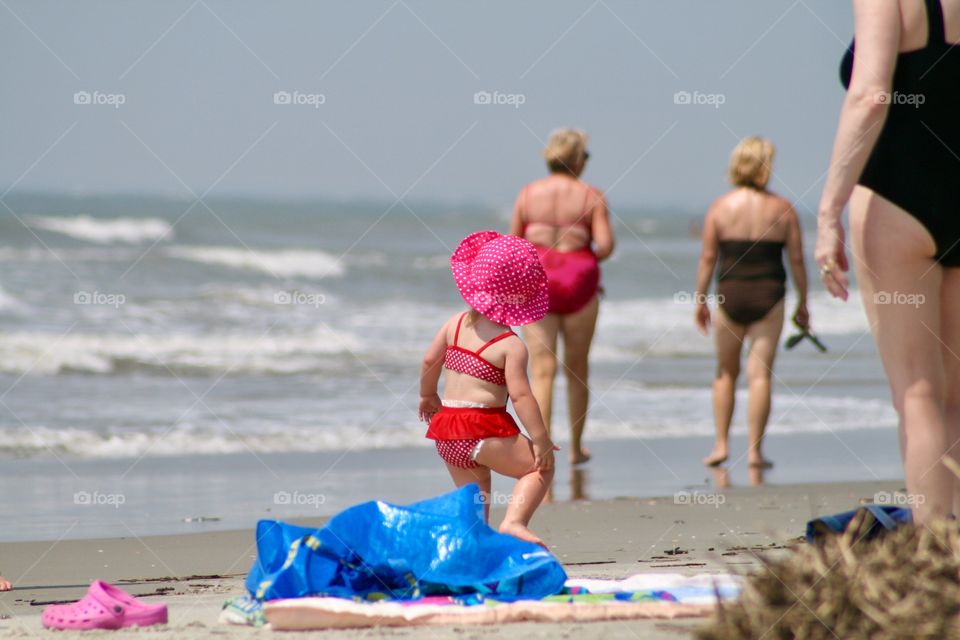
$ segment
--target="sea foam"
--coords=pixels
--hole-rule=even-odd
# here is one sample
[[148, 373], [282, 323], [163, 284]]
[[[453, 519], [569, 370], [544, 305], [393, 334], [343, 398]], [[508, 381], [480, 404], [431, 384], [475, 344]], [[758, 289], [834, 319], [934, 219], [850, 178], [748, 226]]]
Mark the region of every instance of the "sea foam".
[[86, 215], [80, 215], [69, 217], [43, 216], [27, 216], [26, 221], [30, 227], [59, 233], [82, 240], [102, 244], [108, 244], [118, 242], [134, 244], [173, 238], [173, 229], [171, 224], [164, 220], [156, 218], [125, 217], [117, 218], [96, 218]]

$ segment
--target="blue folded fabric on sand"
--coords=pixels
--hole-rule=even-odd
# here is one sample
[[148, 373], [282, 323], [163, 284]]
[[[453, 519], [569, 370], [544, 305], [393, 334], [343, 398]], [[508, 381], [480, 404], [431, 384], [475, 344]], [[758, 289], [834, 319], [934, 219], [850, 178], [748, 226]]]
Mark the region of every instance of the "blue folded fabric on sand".
[[824, 536], [833, 533], [843, 533], [858, 512], [865, 511], [869, 514], [862, 539], [871, 539], [886, 531], [892, 531], [902, 524], [908, 524], [912, 522], [912, 514], [910, 509], [885, 505], [869, 504], [853, 510], [830, 516], [824, 516], [808, 521], [806, 529], [806, 540], [811, 543]]
[[542, 547], [495, 531], [483, 522], [483, 503], [475, 483], [446, 494], [406, 506], [373, 501], [349, 507], [318, 530], [270, 520], [257, 522], [257, 557], [246, 579], [246, 588], [257, 601], [318, 595], [367, 599], [415, 599], [426, 595], [478, 593], [504, 601], [541, 598], [561, 592], [567, 577], [559, 561]]

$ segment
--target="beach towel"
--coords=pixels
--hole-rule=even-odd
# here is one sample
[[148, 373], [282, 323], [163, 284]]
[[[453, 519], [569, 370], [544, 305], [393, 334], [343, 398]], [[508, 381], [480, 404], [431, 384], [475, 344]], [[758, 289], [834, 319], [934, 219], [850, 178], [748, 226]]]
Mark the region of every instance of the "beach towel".
[[857, 509], [830, 516], [822, 516], [808, 522], [806, 529], [806, 540], [811, 543], [824, 536], [832, 534], [843, 533], [856, 515], [861, 512], [865, 512], [866, 518], [860, 535], [861, 539], [871, 539], [886, 531], [892, 531], [902, 524], [908, 524], [912, 522], [912, 514], [910, 509], [885, 505], [869, 504]]
[[698, 574], [694, 576], [686, 576], [674, 573], [640, 573], [621, 580], [578, 578], [567, 579], [563, 593], [575, 594], [611, 594], [619, 597], [625, 594], [647, 594], [658, 595], [660, 599], [687, 604], [716, 604], [719, 599], [724, 600], [737, 598], [742, 590], [743, 580], [741, 576], [730, 574]]
[[659, 574], [638, 574], [622, 580], [594, 579], [568, 579], [561, 594], [548, 596], [538, 601], [500, 602], [489, 596], [429, 596], [413, 602], [360, 602], [338, 598], [304, 598], [264, 602], [264, 616], [274, 630], [299, 630], [338, 629], [377, 626], [485, 625], [518, 622], [581, 622], [636, 619], [663, 619], [706, 616], [713, 612], [718, 601], [737, 598], [742, 588], [742, 577], [728, 574], [687, 576]]
[[489, 625], [522, 622], [569, 623], [638, 619], [672, 619], [710, 616], [715, 610], [715, 605], [695, 604], [653, 600], [627, 601], [615, 599], [578, 601], [574, 595], [572, 600], [552, 601], [555, 596], [545, 601], [527, 600], [505, 603], [489, 600], [481, 606], [460, 605], [454, 602], [446, 603], [420, 602], [404, 604], [396, 602], [357, 602], [345, 599], [316, 597], [271, 601], [264, 603], [265, 616], [274, 631], [338, 629], [387, 626], [396, 627], [448, 625]]
[[321, 595], [363, 600], [408, 600], [436, 594], [483, 594], [504, 601], [541, 598], [560, 592], [567, 577], [559, 561], [542, 547], [495, 531], [483, 522], [483, 504], [477, 484], [471, 484], [446, 494], [406, 506], [373, 501], [350, 507], [316, 530], [271, 520], [260, 521], [257, 526], [257, 556], [245, 582], [250, 595], [258, 601]]

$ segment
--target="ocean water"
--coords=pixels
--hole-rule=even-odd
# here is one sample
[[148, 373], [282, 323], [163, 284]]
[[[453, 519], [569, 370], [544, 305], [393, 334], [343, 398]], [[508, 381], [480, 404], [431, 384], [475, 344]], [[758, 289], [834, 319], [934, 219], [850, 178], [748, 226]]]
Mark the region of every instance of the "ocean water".
[[[12, 211], [0, 210], [0, 458], [52, 463], [66, 475], [95, 460], [130, 461], [197, 458], [208, 465], [219, 456], [248, 456], [254, 469], [263, 455], [349, 452], [429, 446], [416, 415], [419, 358], [439, 325], [462, 306], [448, 270], [447, 256], [464, 234], [484, 228], [505, 229], [508, 211], [491, 207], [359, 203], [208, 200], [208, 205], [148, 197], [63, 197], [23, 193], [5, 198]], [[702, 212], [616, 210], [617, 252], [602, 270], [605, 293], [592, 360], [588, 440], [660, 439], [708, 436], [713, 432], [709, 388], [713, 369], [712, 342], [694, 330], [690, 299], [699, 247], [689, 228]], [[810, 305], [814, 328], [832, 350], [823, 356], [807, 344], [778, 356], [770, 436], [890, 428], [895, 425], [882, 372], [857, 295], [846, 304], [829, 298], [815, 281]], [[555, 434], [561, 445], [566, 439], [563, 382], [559, 381]], [[742, 394], [733, 432], [745, 433]], [[812, 251], [813, 223], [807, 223], [807, 251]]]
[[[461, 237], [476, 229], [505, 227], [506, 210], [414, 206], [413, 211], [376, 204], [220, 202], [187, 210], [190, 203], [140, 198], [61, 198], [22, 195], [0, 219], [0, 456], [66, 456], [93, 458], [380, 448], [424, 444], [415, 413], [419, 357], [440, 323], [462, 306], [448, 272], [447, 255]], [[617, 213], [617, 255], [604, 266], [605, 297], [592, 359], [590, 438], [710, 435], [709, 383], [712, 373], [712, 342], [695, 332], [689, 298], [699, 246], [688, 230], [698, 213], [624, 213]], [[822, 356], [806, 345], [778, 357], [772, 429], [776, 432], [844, 430], [894, 425], [882, 373], [857, 295], [848, 304], [832, 300], [814, 283], [811, 305], [814, 326], [832, 351]]]

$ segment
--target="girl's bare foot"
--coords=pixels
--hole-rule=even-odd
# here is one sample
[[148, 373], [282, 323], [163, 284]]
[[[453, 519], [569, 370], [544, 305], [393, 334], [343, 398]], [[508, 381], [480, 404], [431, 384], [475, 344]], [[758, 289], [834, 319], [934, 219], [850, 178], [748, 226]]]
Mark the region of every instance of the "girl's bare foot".
[[12, 584], [7, 580], [0, 575], [0, 592], [4, 591], [8, 591], [12, 589]]
[[518, 538], [541, 546], [545, 549], [548, 548], [546, 544], [524, 525], [518, 522], [505, 522], [500, 525], [499, 529], [500, 533], [508, 534]]
[[583, 464], [587, 462], [591, 459], [591, 454], [589, 450], [585, 448], [581, 448], [579, 452], [571, 452], [569, 459], [571, 465], [576, 465]]
[[728, 453], [726, 449], [715, 448], [703, 461], [704, 465], [712, 467], [718, 466], [725, 462], [728, 458]]

